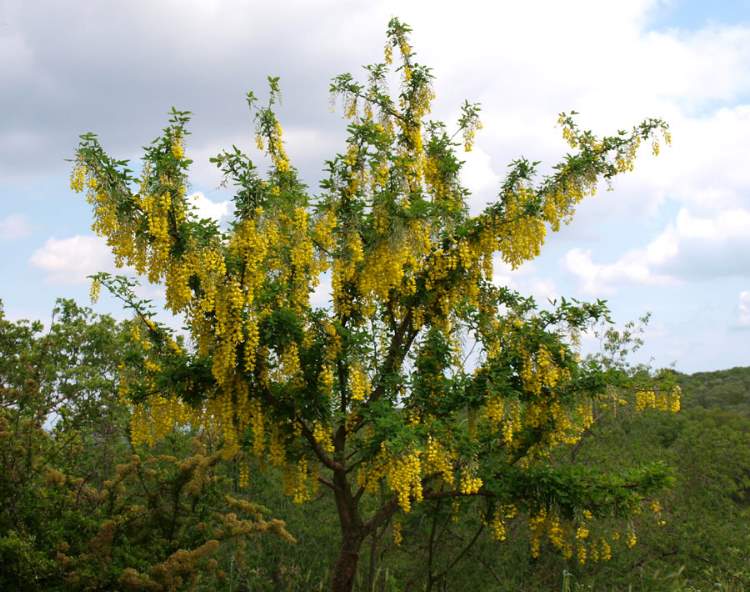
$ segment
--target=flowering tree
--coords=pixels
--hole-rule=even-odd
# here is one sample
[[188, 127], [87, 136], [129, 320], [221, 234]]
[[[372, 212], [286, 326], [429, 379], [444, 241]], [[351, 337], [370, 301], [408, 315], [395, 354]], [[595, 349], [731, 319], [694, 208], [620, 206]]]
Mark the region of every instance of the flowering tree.
[[[577, 127], [572, 115], [562, 114], [558, 121], [572, 151], [543, 179], [535, 173], [536, 163], [521, 158], [512, 163], [496, 201], [477, 215], [469, 215], [457, 149], [470, 150], [480, 124], [478, 104], [464, 103], [456, 130], [427, 118], [433, 98], [431, 70], [415, 61], [406, 26], [395, 19], [389, 23], [384, 63], [368, 66], [365, 83], [345, 74], [332, 80], [331, 93], [342, 100], [349, 125], [345, 152], [330, 159], [320, 193], [311, 196], [288, 160], [274, 107], [279, 99], [278, 79], [271, 78], [269, 103], [261, 107], [252, 93], [246, 98], [257, 122], [257, 146], [271, 159], [268, 174], [261, 177], [248, 156], [235, 147], [212, 159], [235, 189], [234, 218], [228, 230], [194, 216], [186, 199], [189, 161], [184, 151], [188, 113], [173, 110], [169, 126], [145, 151], [140, 177], [104, 152], [93, 133], [81, 136], [71, 186], [86, 193], [95, 213], [94, 230], [106, 238], [117, 260], [165, 287], [168, 310], [184, 316], [192, 341], [183, 349], [130, 294], [127, 281], [102, 274], [95, 276], [136, 309], [143, 319], [143, 368], [125, 365], [122, 379], [133, 406], [133, 443], [150, 444], [180, 423], [199, 427], [223, 437], [225, 454], [242, 462], [241, 481], [248, 479], [245, 458], [252, 454], [284, 470], [286, 491], [301, 504], [322, 484], [334, 496], [343, 537], [332, 577], [332, 590], [351, 590], [362, 541], [392, 520], [398, 537], [398, 516], [426, 499], [446, 498], [479, 504], [498, 539], [505, 539], [506, 522], [525, 516], [531, 533], [531, 554], [539, 554], [542, 541], [566, 555], [606, 557], [619, 534], [597, 528], [597, 519], [629, 515], [668, 480], [660, 467], [641, 467], [617, 476], [555, 465], [549, 458], [554, 449], [575, 444], [593, 423], [598, 406], [636, 399], [639, 407], [679, 408], [679, 392], [638, 386], [627, 374], [576, 355], [576, 335], [607, 316], [606, 304], [563, 300], [550, 310], [538, 310], [532, 300], [491, 282], [495, 258], [516, 267], [538, 255], [548, 232], [571, 220], [577, 204], [601, 183], [632, 169], [638, 146], [647, 140], [658, 153], [659, 140], [670, 141], [666, 123], [652, 118], [614, 136], [598, 137]], [[331, 280], [330, 307], [315, 307], [309, 299], [323, 277]], [[395, 98], [388, 82], [393, 69], [401, 80]], [[632, 546], [636, 535], [630, 531], [620, 539]]]

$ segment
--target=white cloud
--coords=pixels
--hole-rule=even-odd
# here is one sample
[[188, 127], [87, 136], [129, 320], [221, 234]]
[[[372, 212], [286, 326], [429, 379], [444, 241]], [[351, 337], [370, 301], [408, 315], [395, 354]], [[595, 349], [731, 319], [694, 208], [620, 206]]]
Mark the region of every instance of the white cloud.
[[519, 275], [531, 267], [531, 264], [528, 263], [520, 268], [514, 270], [511, 266], [503, 261], [498, 254], [493, 257], [493, 270], [492, 283], [497, 286], [502, 287], [506, 287], [510, 289], [518, 289], [517, 280]]
[[567, 270], [578, 277], [582, 291], [594, 295], [604, 295], [613, 293], [615, 286], [623, 284], [663, 284], [671, 282], [668, 277], [654, 275], [649, 268], [648, 262], [641, 251], [634, 251], [609, 264], [599, 264], [594, 262], [592, 258], [592, 251], [576, 248], [568, 251], [564, 258], [564, 264]]
[[28, 236], [31, 232], [31, 227], [26, 217], [20, 214], [11, 214], [3, 218], [0, 218], [0, 240], [14, 240]]
[[[15, 115], [0, 127], [0, 176], [31, 166], [35, 172], [57, 170], [72, 147], [71, 130], [97, 130], [113, 155], [131, 155], [160, 127], [164, 111], [171, 103], [194, 111], [190, 140], [201, 149], [187, 151], [196, 161], [190, 179], [207, 193], [196, 198], [201, 214], [223, 222], [232, 211], [224, 192], [210, 192], [220, 181], [214, 167], [206, 161], [224, 145], [252, 146], [252, 123], [241, 97], [249, 87], [263, 97], [265, 75], [280, 75], [285, 96], [279, 112], [293, 162], [314, 192], [325, 159], [340, 151], [345, 122], [326, 112], [328, 78], [346, 70], [362, 77], [359, 65], [382, 60], [385, 24], [395, 14], [411, 25], [419, 60], [433, 67], [437, 96], [431, 117], [445, 119], [453, 132], [457, 107], [464, 99], [481, 102], [483, 127], [473, 153], [458, 156], [467, 161], [463, 179], [472, 191], [472, 212], [495, 196], [509, 161], [520, 156], [542, 161], [543, 173], [569, 150], [553, 125], [559, 110], [579, 110], [581, 126], [608, 135], [650, 116], [664, 117], [672, 127], [675, 144], [653, 159], [645, 145], [635, 171], [614, 181], [614, 193], [585, 201], [572, 225], [548, 241], [553, 259], [572, 246], [583, 246], [564, 255], [565, 265], [590, 293], [612, 292], [624, 284], [652, 285], [722, 276], [748, 276], [747, 214], [750, 210], [750, 167], [746, 167], [750, 121], [750, 26], [718, 25], [652, 30], [649, 17], [673, 0], [635, 0], [627, 2], [529, 0], [520, 4], [466, 0], [458, 12], [449, 0], [373, 1], [294, 0], [281, 11], [277, 5], [228, 0], [222, 3], [135, 0], [115, 10], [106, 3], [67, 3], [43, 8], [22, 0], [9, 0], [7, 14], [11, 32], [0, 40], [0, 72], [5, 65], [11, 78], [0, 104]], [[498, 264], [495, 281], [536, 295], [555, 294], [555, 285], [525, 268], [514, 273]], [[662, 231], [633, 241], [630, 225], [643, 223]], [[717, 284], [723, 302], [735, 302], [738, 289]], [[729, 359], [725, 336], [716, 333], [711, 343]], [[685, 300], [674, 307], [685, 310], [696, 302], [693, 290], [685, 289]], [[690, 333], [681, 329], [674, 342], [692, 343]], [[54, 249], [45, 245], [34, 257], [43, 261]], [[98, 27], [81, 36], [79, 28], [93, 21]], [[715, 9], [706, 4], [700, 11], [707, 22]], [[167, 31], [160, 24], [169, 13], [172, 25]], [[324, 286], [314, 296], [324, 303]], [[610, 232], [615, 219], [623, 230]], [[160, 55], [159, 69], [154, 67], [153, 55]], [[681, 213], [665, 212], [667, 203]], [[606, 242], [608, 256], [598, 249]]]
[[344, 139], [343, 126], [339, 129], [329, 130], [297, 125], [291, 125], [284, 128], [284, 139], [291, 162], [297, 166], [301, 166], [300, 163], [309, 163], [321, 168], [323, 164], [321, 158], [331, 158], [335, 153], [343, 151]]
[[[750, 169], [746, 165], [750, 127], [750, 105], [741, 104], [733, 107], [725, 107], [704, 114], [693, 115], [675, 110], [667, 116], [674, 135], [673, 145], [663, 150], [659, 158], [648, 158], [642, 159], [633, 175], [626, 183], [639, 202], [649, 201], [654, 205], [658, 205], [667, 198], [679, 201], [691, 208], [701, 210], [711, 210], [750, 206]], [[743, 71], [738, 71], [738, 78], [749, 78], [750, 64]]]
[[[299, 172], [302, 179], [307, 181], [313, 186], [323, 172], [323, 159], [333, 157], [336, 153], [341, 151], [344, 144], [344, 127], [331, 129], [298, 125], [284, 125], [283, 136], [290, 161]], [[218, 188], [223, 181], [222, 174], [216, 165], [208, 160], [224, 150], [231, 150], [234, 145], [248, 155], [256, 168], [257, 173], [262, 176], [266, 173], [270, 160], [265, 154], [256, 149], [252, 130], [249, 125], [246, 133], [227, 135], [219, 139], [213, 138], [211, 143], [197, 146], [187, 145], [187, 156], [193, 160], [190, 170], [190, 181], [202, 188]]]
[[[61, 239], [51, 237], [29, 258], [32, 265], [47, 272], [46, 281], [55, 284], [78, 284], [87, 282], [87, 276], [101, 271], [113, 273], [117, 271], [111, 250], [104, 239], [93, 235], [77, 235]], [[188, 200], [195, 208], [195, 214], [201, 218], [209, 218], [221, 223], [229, 217], [232, 205], [230, 201], [214, 202], [199, 192], [188, 196]]]
[[738, 324], [742, 327], [750, 327], [750, 291], [743, 291], [739, 293], [738, 316]]
[[548, 301], [554, 300], [558, 300], [560, 296], [558, 289], [554, 281], [547, 279], [542, 279], [536, 278], [529, 282], [528, 289], [531, 294], [539, 305], [543, 306], [548, 304]]
[[195, 208], [195, 213], [198, 218], [206, 218], [215, 220], [218, 224], [224, 221], [230, 216], [232, 209], [232, 202], [228, 200], [219, 202], [215, 202], [209, 199], [201, 192], [197, 192], [188, 196], [188, 200]]
[[461, 173], [461, 180], [464, 186], [471, 192], [469, 205], [471, 213], [475, 214], [481, 211], [485, 205], [495, 200], [500, 188], [501, 178], [493, 168], [490, 155], [478, 145], [471, 152], [461, 154], [460, 158], [465, 161]]
[[46, 279], [49, 283], [58, 284], [80, 284], [88, 282], [87, 276], [101, 271], [110, 272], [115, 271], [114, 261], [109, 248], [104, 240], [95, 236], [88, 236], [76, 235], [65, 239], [57, 239], [53, 237], [47, 240], [44, 245], [33, 253], [30, 259], [31, 264], [47, 273]]
[[689, 279], [731, 276], [750, 277], [750, 213], [750, 209], [733, 208], [721, 211], [712, 216], [695, 216], [685, 209], [681, 210], [673, 227], [667, 229], [663, 235], [665, 241], [670, 239], [676, 247], [676, 252], [673, 256], [657, 262], [663, 271], [675, 276]]
[[[739, 104], [750, 90], [750, 27], [712, 27], [695, 31], [648, 31], [648, 16], [661, 2], [618, 3], [584, 2], [568, 3], [530, 2], [511, 7], [504, 3], [488, 4], [448, 15], [439, 2], [434, 10], [407, 16], [415, 27], [415, 39], [426, 60], [436, 64], [439, 103], [453, 105], [465, 97], [482, 102], [484, 128], [477, 137], [480, 147], [491, 156], [494, 170], [501, 176], [508, 161], [519, 156], [542, 160], [543, 172], [567, 150], [554, 127], [556, 113], [562, 110], [580, 110], [579, 122], [597, 133], [612, 133], [619, 127], [627, 128], [647, 116], [663, 117], [671, 126], [675, 142], [654, 159], [645, 146], [634, 172], [614, 180], [615, 195], [606, 195], [584, 204], [591, 216], [576, 222], [567, 233], [585, 231], [605, 218], [636, 217], [655, 213], [667, 197], [693, 209], [747, 207], [750, 193], [750, 168], [745, 165], [750, 127], [750, 106]], [[607, 51], [591, 51], [591, 47], [606, 47]]]
[[332, 303], [331, 299], [332, 295], [332, 281], [330, 271], [329, 271], [319, 275], [319, 283], [310, 296], [310, 301], [311, 305], [317, 308], [330, 309]]
[[531, 295], [540, 307], [546, 307], [549, 300], [558, 300], [561, 295], [553, 279], [540, 277], [537, 269], [533, 262], [528, 262], [518, 268], [514, 269], [497, 255], [493, 259], [493, 275], [492, 280], [493, 284], [499, 287], [504, 287], [517, 291], [523, 295]]
[[583, 291], [592, 294], [611, 294], [618, 285], [635, 284], [649, 285], [673, 283], [682, 280], [704, 279], [731, 276], [750, 276], [750, 259], [746, 256], [750, 249], [750, 210], [736, 209], [720, 211], [711, 216], [698, 216], [683, 208], [679, 211], [675, 220], [651, 242], [643, 248], [631, 250], [612, 263], [598, 263], [594, 261], [591, 250], [571, 249], [564, 255], [564, 266], [569, 272], [578, 277]]
[[21, 77], [23, 73], [32, 67], [33, 63], [33, 51], [25, 38], [18, 32], [13, 32], [9, 34], [4, 31], [4, 35], [0, 35], [0, 65], [6, 76], [6, 82], [12, 81], [14, 76]]

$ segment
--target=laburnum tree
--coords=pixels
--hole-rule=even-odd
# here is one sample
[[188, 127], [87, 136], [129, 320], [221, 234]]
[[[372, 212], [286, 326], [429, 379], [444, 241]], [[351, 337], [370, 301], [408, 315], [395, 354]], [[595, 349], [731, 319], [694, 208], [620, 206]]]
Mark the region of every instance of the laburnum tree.
[[[537, 173], [537, 163], [522, 158], [512, 162], [496, 201], [474, 216], [469, 213], [458, 151], [470, 149], [480, 125], [478, 104], [463, 104], [455, 129], [428, 118], [434, 96], [431, 69], [416, 62], [408, 37], [409, 27], [395, 19], [388, 24], [384, 63], [367, 66], [364, 83], [347, 74], [334, 78], [330, 91], [343, 102], [348, 134], [345, 151], [326, 162], [326, 176], [317, 194], [310, 193], [289, 161], [275, 109], [279, 99], [279, 80], [271, 77], [269, 102], [261, 106], [251, 92], [246, 98], [257, 123], [257, 146], [271, 161], [264, 175], [237, 146], [212, 158], [234, 190], [234, 218], [226, 228], [195, 215], [188, 201], [187, 113], [173, 110], [170, 124], [146, 149], [139, 175], [105, 153], [94, 134], [84, 134], [76, 154], [71, 187], [85, 192], [94, 212], [94, 230], [106, 239], [117, 260], [165, 289], [167, 310], [183, 316], [191, 339], [183, 348], [131, 293], [129, 281], [103, 274], [95, 277], [136, 309], [142, 320], [142, 357], [122, 366], [123, 391], [133, 405], [132, 441], [148, 446], [178, 425], [188, 424], [222, 437], [225, 455], [240, 462], [240, 479], [246, 483], [250, 456], [283, 470], [286, 493], [302, 504], [321, 486], [334, 496], [341, 529], [340, 551], [332, 571], [332, 590], [352, 589], [361, 545], [370, 534], [391, 522], [398, 538], [399, 516], [425, 500], [449, 497], [456, 504], [474, 503], [501, 541], [510, 521], [526, 521], [535, 557], [543, 545], [581, 562], [593, 557], [606, 559], [616, 545], [633, 546], [636, 535], [627, 525], [627, 517], [649, 503], [670, 478], [661, 466], [641, 466], [615, 475], [553, 461], [556, 448], [573, 446], [590, 428], [600, 407], [623, 405], [678, 410], [679, 392], [578, 354], [577, 336], [593, 324], [609, 318], [605, 303], [562, 300], [548, 309], [493, 281], [493, 264], [499, 259], [515, 268], [538, 255], [547, 235], [571, 219], [579, 201], [632, 167], [639, 145], [648, 142], [656, 154], [661, 141], [669, 142], [668, 126], [660, 119], [648, 119], [629, 130], [601, 137], [578, 127], [572, 114], [561, 114], [558, 122], [572, 151], [544, 177]], [[330, 278], [329, 306], [313, 306], [310, 294]], [[621, 518], [619, 531], [597, 526]]]

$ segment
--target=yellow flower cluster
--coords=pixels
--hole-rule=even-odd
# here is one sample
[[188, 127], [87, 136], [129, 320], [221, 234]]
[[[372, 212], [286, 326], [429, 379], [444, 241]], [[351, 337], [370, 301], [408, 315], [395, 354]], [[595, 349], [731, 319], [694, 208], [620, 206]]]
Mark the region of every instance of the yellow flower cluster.
[[[190, 425], [220, 434], [224, 442], [223, 454], [227, 458], [233, 457], [239, 448], [239, 435], [250, 425], [254, 432], [254, 448], [257, 455], [262, 454], [264, 443], [264, 419], [259, 401], [249, 399], [247, 383], [235, 378], [218, 396], [207, 401], [203, 406], [194, 408], [175, 396], [157, 394], [149, 396], [145, 401], [133, 406], [131, 421], [131, 436], [133, 445], [152, 445], [178, 426]], [[154, 375], [161, 371], [161, 367], [154, 357], [154, 346], [151, 341], [143, 336], [138, 325], [132, 325], [131, 336], [136, 343], [140, 343], [147, 356], [144, 361], [146, 376], [139, 379], [147, 386], [155, 388]], [[127, 397], [130, 378], [122, 366], [120, 373], [118, 392], [121, 397]], [[182, 354], [181, 347], [167, 334], [165, 343], [173, 353]], [[150, 332], [158, 330], [153, 322], [146, 319]]]
[[411, 221], [402, 228], [393, 229], [372, 245], [365, 254], [362, 240], [358, 232], [348, 233], [342, 256], [335, 259], [333, 263], [333, 301], [338, 314], [347, 315], [352, 313], [354, 302], [352, 293], [356, 294], [356, 302], [361, 313], [369, 316], [373, 314], [378, 303], [387, 303], [392, 290], [398, 290], [403, 295], [412, 294], [416, 288], [414, 274], [420, 260], [428, 251], [431, 245], [428, 225], [419, 221]]
[[459, 268], [468, 269], [472, 269], [481, 254], [475, 245], [464, 242], [459, 242], [455, 246], [448, 249], [438, 248], [432, 253], [431, 264], [427, 271], [426, 288], [431, 291], [437, 284], [450, 277], [452, 273]]
[[373, 494], [377, 492], [377, 487], [380, 480], [385, 474], [385, 465], [373, 463], [363, 463], [358, 468], [356, 476], [357, 485], [364, 488], [368, 493]]
[[528, 520], [529, 527], [531, 535], [531, 557], [536, 558], [540, 557], [541, 545], [541, 539], [547, 519], [547, 510], [544, 508], [540, 508], [536, 514], [530, 514]]
[[274, 422], [271, 427], [269, 443], [268, 455], [271, 465], [279, 467], [284, 465], [286, 460], [286, 454], [279, 427]]
[[240, 488], [246, 488], [249, 484], [249, 468], [247, 462], [240, 461], [239, 470], [239, 480], [238, 484]]
[[465, 128], [463, 132], [464, 144], [464, 149], [467, 153], [472, 151], [477, 131], [481, 130], [483, 127], [482, 123], [476, 118], [470, 121], [469, 125]]
[[543, 220], [531, 214], [527, 213], [525, 209], [530, 201], [535, 198], [533, 191], [525, 186], [520, 186], [516, 192], [506, 197], [504, 217], [502, 223], [502, 237], [498, 246], [503, 260], [515, 269], [524, 262], [534, 258], [539, 255], [546, 236], [546, 227]]
[[400, 287], [406, 273], [407, 266], [415, 267], [417, 263], [417, 256], [410, 241], [402, 237], [394, 242], [385, 240], [376, 245], [366, 259], [364, 267], [366, 272], [361, 274], [359, 284], [359, 290], [371, 311], [375, 300], [385, 302], [391, 290]]
[[392, 527], [393, 542], [396, 546], [400, 546], [403, 540], [402, 526], [400, 521], [394, 521]]
[[233, 457], [239, 449], [236, 431], [236, 427], [234, 423], [232, 395], [228, 392], [224, 392], [220, 397], [214, 400], [220, 405], [219, 414], [221, 431], [224, 443], [223, 451], [225, 460]]
[[681, 391], [680, 387], [676, 385], [669, 393], [663, 392], [657, 392], [653, 389], [636, 391], [635, 396], [635, 407], [636, 411], [643, 411], [647, 409], [656, 409], [660, 411], [664, 411], [679, 412], [681, 404]]
[[273, 378], [276, 382], [284, 382], [293, 384], [297, 386], [301, 385], [303, 381], [302, 374], [302, 367], [299, 355], [299, 347], [295, 342], [291, 342], [288, 346], [283, 349], [278, 359], [278, 364], [274, 373]]
[[302, 458], [294, 465], [286, 465], [286, 469], [284, 473], [284, 491], [287, 496], [291, 497], [294, 503], [301, 504], [311, 499], [311, 490], [309, 481], [311, 476], [308, 472], [308, 464], [306, 459]]
[[70, 188], [77, 193], [81, 193], [84, 189], [85, 184], [87, 175], [87, 169], [84, 164], [79, 162], [80, 163], [76, 163], [71, 175]]
[[482, 479], [476, 475], [473, 471], [466, 467], [462, 472], [459, 487], [459, 491], [464, 495], [474, 495], [479, 492], [483, 484]]
[[260, 226], [257, 221], [263, 216], [263, 208], [257, 208], [255, 212], [255, 219], [249, 219], [243, 220], [236, 226], [229, 244], [229, 253], [236, 256], [242, 260], [244, 267], [242, 282], [245, 300], [244, 304], [249, 307], [253, 305], [256, 292], [262, 285], [265, 275], [263, 265], [271, 249], [275, 247], [279, 240], [279, 234], [277, 228], [269, 222]]
[[259, 458], [263, 455], [265, 448], [265, 424], [263, 410], [260, 403], [257, 399], [253, 399], [247, 402], [250, 418], [250, 424], [253, 438], [252, 449], [254, 454]]
[[422, 489], [422, 464], [420, 458], [420, 451], [414, 451], [394, 460], [389, 463], [387, 470], [387, 478], [390, 489], [396, 493], [399, 506], [404, 512], [408, 513], [411, 509], [412, 499], [417, 502], [422, 501], [423, 490]]
[[434, 472], [439, 473], [444, 482], [449, 486], [454, 485], [454, 474], [453, 467], [455, 454], [446, 448], [435, 438], [429, 436], [427, 442], [425, 460], [425, 472], [429, 474]]
[[628, 533], [626, 539], [626, 544], [628, 548], [633, 548], [637, 543], [637, 537], [632, 527], [628, 530]]
[[141, 403], [133, 405], [130, 421], [130, 432], [131, 442], [134, 447], [144, 445], [152, 446], [168, 434], [178, 425], [201, 425], [204, 418], [201, 410], [194, 409], [176, 397], [164, 397], [159, 395], [150, 396], [147, 403]]
[[676, 413], [680, 411], [681, 405], [681, 388], [677, 385], [675, 385], [672, 390], [670, 394], [669, 401], [669, 409], [672, 413]]
[[505, 407], [503, 399], [498, 396], [493, 396], [486, 402], [485, 409], [485, 413], [491, 425], [497, 430], [500, 426], [505, 415]]
[[92, 304], [97, 302], [99, 298], [101, 289], [101, 282], [98, 278], [94, 278], [91, 283], [89, 295]]
[[[535, 399], [522, 405], [519, 399], [505, 400], [497, 396], [490, 397], [485, 404], [484, 412], [490, 431], [500, 430], [505, 443], [508, 447], [513, 443], [515, 435], [525, 426], [533, 428], [543, 428], [547, 432], [541, 447], [530, 449], [527, 456], [537, 452], [542, 452], [560, 443], [575, 444], [594, 421], [592, 402], [580, 403], [574, 407], [563, 406], [557, 398], [557, 394], [553, 389], [548, 397]], [[541, 384], [550, 387], [559, 385], [561, 380], [569, 380], [569, 372], [556, 366], [550, 367], [543, 363], [540, 370], [528, 363], [524, 369], [533, 368], [533, 373], [526, 371], [521, 373], [527, 390], [541, 392]]]
[[324, 364], [319, 374], [318, 379], [321, 389], [325, 394], [329, 395], [331, 394], [334, 382], [334, 375], [333, 368], [331, 364]]
[[513, 443], [515, 433], [519, 432], [522, 428], [521, 402], [517, 399], [513, 399], [507, 406], [507, 413], [502, 426], [502, 430], [503, 440], [507, 447]]
[[607, 561], [611, 560], [612, 556], [611, 547], [607, 540], [602, 537], [599, 542], [600, 546], [599, 557], [601, 561]]
[[434, 156], [429, 155], [425, 157], [423, 170], [425, 182], [428, 190], [431, 194], [434, 202], [440, 204], [448, 202], [450, 199], [449, 187], [440, 169], [440, 161]]
[[364, 401], [370, 389], [370, 385], [369, 378], [361, 366], [354, 364], [350, 367], [349, 378], [349, 385], [351, 392], [351, 397], [353, 401]]
[[392, 64], [393, 60], [393, 48], [391, 43], [389, 39], [385, 46], [384, 53], [384, 62], [388, 65]]
[[553, 514], [548, 521], [547, 535], [550, 542], [556, 550], [563, 550], [565, 546], [565, 534], [560, 522], [559, 517], [555, 514]]
[[550, 352], [545, 346], [540, 346], [533, 356], [523, 350], [523, 360], [521, 372], [521, 377], [525, 390], [536, 395], [540, 395], [543, 388], [549, 389], [553, 389], [560, 383], [570, 380], [570, 374], [568, 370], [564, 368], [560, 368], [554, 361]]
[[594, 420], [593, 413], [593, 405], [591, 402], [579, 403], [574, 410], [568, 410], [555, 401], [550, 407], [550, 413], [554, 421], [555, 430], [550, 434], [550, 444], [553, 445], [560, 443], [571, 445], [577, 443], [585, 431], [592, 425]]
[[493, 512], [490, 521], [487, 523], [490, 528], [493, 538], [497, 541], [505, 541], [507, 536], [507, 527], [506, 520], [511, 520], [517, 515], [517, 508], [512, 504], [503, 504], [496, 507]]
[[184, 149], [181, 138], [175, 138], [172, 144], [171, 149], [172, 154], [176, 159], [181, 160], [184, 156]]
[[657, 500], [653, 500], [650, 505], [650, 508], [654, 515], [656, 522], [658, 526], [666, 526], [666, 521], [662, 517], [662, 509], [661, 503]]
[[[636, 137], [632, 143], [628, 147], [627, 151], [621, 154], [616, 158], [615, 163], [618, 172], [632, 172], [634, 169], [635, 160], [637, 151], [640, 146], [640, 138]], [[658, 154], [658, 147], [655, 153]]]
[[354, 278], [357, 271], [357, 267], [364, 259], [364, 251], [361, 237], [358, 232], [350, 232], [347, 237], [345, 248], [345, 255], [336, 258], [333, 264], [332, 283], [333, 299], [334, 309], [339, 316], [348, 316], [352, 311], [352, 301], [351, 294], [347, 293], [350, 283]]
[[301, 207], [296, 207], [291, 217], [282, 217], [283, 227], [285, 235], [284, 241], [289, 245], [289, 264], [281, 267], [283, 281], [291, 287], [288, 298], [290, 307], [295, 311], [302, 312], [309, 305], [309, 292], [317, 286], [319, 273], [323, 271], [327, 265], [326, 261], [315, 257], [315, 252], [310, 221], [306, 210]]
[[568, 179], [560, 186], [555, 187], [549, 193], [545, 194], [542, 213], [544, 219], [550, 226], [553, 231], [558, 231], [562, 223], [567, 223], [571, 221], [575, 206], [587, 196], [595, 196], [597, 185], [597, 179], [595, 174], [584, 176], [579, 174]]
[[561, 114], [556, 122], [560, 125], [562, 129], [562, 134], [563, 138], [568, 144], [571, 148], [576, 149], [579, 145], [578, 137], [574, 129], [566, 118], [564, 114]]
[[586, 562], [587, 556], [587, 546], [584, 542], [579, 541], [576, 546], [576, 552], [578, 563], [583, 566]]
[[502, 512], [498, 509], [496, 509], [490, 522], [490, 527], [493, 538], [497, 541], [505, 541], [507, 536], [507, 530]]
[[283, 136], [283, 130], [281, 124], [274, 116], [275, 121], [266, 138], [268, 149], [268, 153], [270, 156], [273, 164], [279, 172], [288, 172], [290, 169], [290, 164], [284, 147]]
[[325, 426], [319, 422], [315, 421], [313, 425], [313, 436], [314, 438], [325, 452], [330, 453], [334, 452], [334, 446], [332, 438], [332, 430], [330, 426]]
[[[546, 529], [547, 537], [551, 545], [567, 559], [572, 558], [575, 549], [576, 560], [582, 565], [588, 560], [595, 562], [610, 560], [612, 556], [610, 543], [603, 537], [593, 541], [587, 523], [580, 523], [574, 532], [562, 525], [560, 518], [555, 512], [542, 508], [537, 512], [530, 515], [528, 520], [531, 537], [531, 553], [533, 557], [540, 557], [542, 537]], [[592, 514], [587, 511], [583, 511], [584, 519], [592, 519]], [[614, 540], [619, 537], [613, 536]]]
[[[319, 249], [329, 253], [335, 248], [335, 238], [334, 234], [337, 224], [336, 212], [331, 209], [326, 209], [316, 221], [313, 227], [312, 236], [313, 240]], [[324, 263], [320, 265], [327, 270], [327, 258], [323, 258]]]

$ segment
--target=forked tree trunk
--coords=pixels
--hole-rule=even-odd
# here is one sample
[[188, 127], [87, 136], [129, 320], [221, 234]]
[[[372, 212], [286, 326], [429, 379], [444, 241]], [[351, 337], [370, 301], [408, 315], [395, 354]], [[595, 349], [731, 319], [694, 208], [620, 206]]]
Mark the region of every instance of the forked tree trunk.
[[378, 528], [385, 526], [398, 508], [395, 497], [385, 504], [364, 523], [359, 508], [359, 495], [353, 497], [344, 470], [334, 471], [334, 494], [340, 522], [342, 539], [339, 554], [334, 566], [331, 582], [331, 592], [348, 592], [352, 591], [357, 570], [360, 552], [363, 542], [369, 535], [376, 536]]

